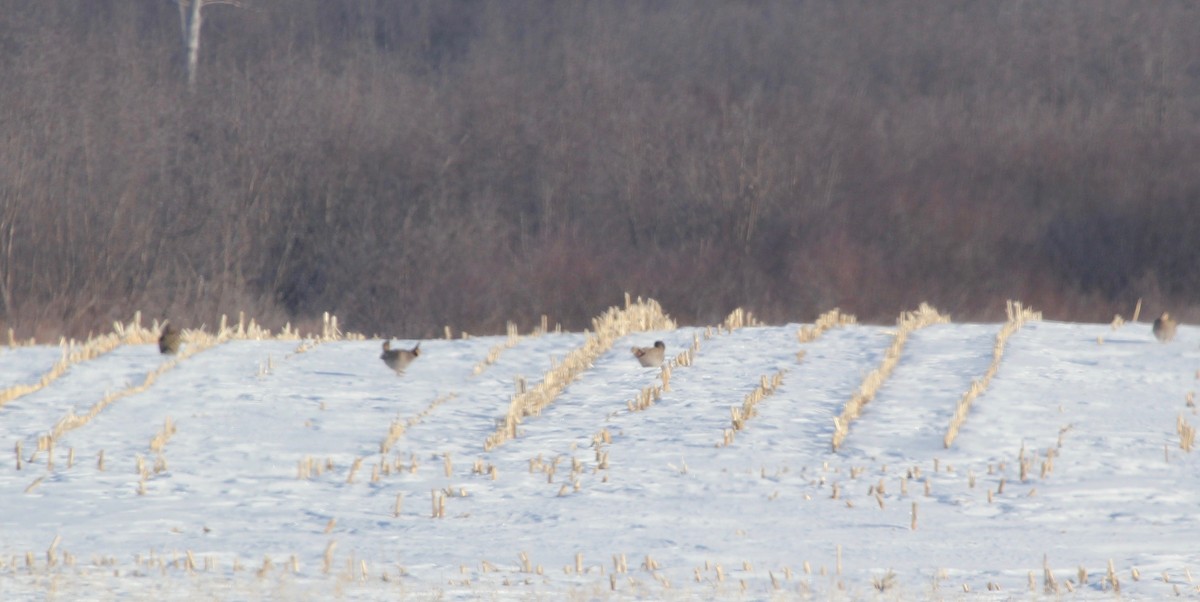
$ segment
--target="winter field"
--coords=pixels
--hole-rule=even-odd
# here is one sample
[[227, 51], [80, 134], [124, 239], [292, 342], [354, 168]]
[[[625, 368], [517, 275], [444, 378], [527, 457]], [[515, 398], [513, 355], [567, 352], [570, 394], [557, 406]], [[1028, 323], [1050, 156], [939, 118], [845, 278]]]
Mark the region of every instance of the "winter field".
[[[341, 334], [333, 321], [320, 334], [266, 333], [249, 323], [206, 332], [185, 330], [183, 352], [173, 357], [158, 354], [156, 324], [129, 323], [86, 344], [8, 345], [0, 358], [0, 599], [613, 600], [626, 599], [1151, 599], [1200, 596], [1200, 463], [1193, 452], [1194, 392], [1200, 385], [1200, 330], [1182, 325], [1174, 342], [1159, 344], [1144, 321], [1085, 324], [1051, 322], [1014, 304], [1007, 323], [956, 324], [927, 306], [904, 314], [891, 326], [861, 325], [835, 310], [808, 324], [762, 326], [740, 311], [710, 328], [677, 327], [654, 301], [636, 301], [600, 314], [587, 333], [559, 333], [547, 324], [533, 332], [421, 341], [420, 357], [400, 376], [379, 360], [381, 339]], [[641, 368], [629, 350], [659, 340], [667, 344], [666, 368]]]

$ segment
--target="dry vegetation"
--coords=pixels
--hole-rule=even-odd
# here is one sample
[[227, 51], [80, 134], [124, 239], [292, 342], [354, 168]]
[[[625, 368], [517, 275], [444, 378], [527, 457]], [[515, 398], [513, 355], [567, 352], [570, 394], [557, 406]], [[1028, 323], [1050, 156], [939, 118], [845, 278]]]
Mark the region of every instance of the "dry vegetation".
[[[76, 415], [72, 409], [56, 423], [48, 436], [50, 446], [67, 432], [85, 426], [109, 405], [122, 398], [140, 393], [150, 388], [159, 377], [190, 357], [230, 340], [262, 340], [266, 339], [297, 340], [300, 336], [287, 325], [277, 335], [263, 328], [252, 319], [248, 323], [242, 313], [236, 326], [227, 325], [227, 319], [223, 315], [216, 332], [211, 334], [201, 329], [186, 330], [182, 333], [184, 344], [182, 351], [146, 374], [142, 383], [107, 393], [82, 415]], [[83, 349], [103, 349], [114, 336], [123, 343], [147, 343], [157, 340], [158, 328], [145, 329], [136, 317], [134, 322], [128, 326], [115, 323], [113, 335], [89, 340], [83, 345]], [[308, 338], [315, 344], [328, 340], [339, 340], [343, 336], [337, 326], [337, 319], [326, 314], [322, 334]], [[47, 375], [54, 374], [60, 365], [56, 364]], [[361, 339], [362, 335], [352, 334], [346, 338]], [[88, 359], [94, 358], [97, 353], [85, 354]], [[308, 348], [302, 344], [298, 352]]]
[[833, 328], [837, 328], [857, 323], [857, 319], [854, 315], [841, 312], [838, 307], [820, 315], [811, 325], [802, 325], [797, 332], [797, 338], [800, 343], [809, 343], [818, 339], [827, 331]]
[[904, 312], [897, 319], [892, 344], [885, 350], [884, 357], [879, 367], [867, 374], [859, 388], [845, 405], [840, 415], [834, 418], [835, 429], [832, 439], [832, 450], [837, 451], [848, 435], [850, 424], [859, 417], [865, 405], [873, 400], [879, 389], [898, 365], [908, 335], [915, 331], [935, 324], [946, 323], [950, 321], [949, 317], [941, 315], [937, 310], [925, 303], [921, 303], [917, 310]]
[[[642, 411], [647, 409], [660, 399], [664, 392], [670, 391], [670, 381], [673, 368], [692, 366], [695, 356], [701, 351], [701, 336], [694, 333], [692, 345], [664, 363], [657, 378], [657, 382], [644, 387], [634, 399], [627, 402], [628, 411]], [[740, 328], [761, 325], [751, 313], [742, 308], [735, 308], [717, 328], [709, 327], [705, 329], [703, 340], [709, 340], [724, 333], [729, 334]]]
[[873, 2], [710, 2], [537, 3], [533, 2], [255, 0], [207, 8], [195, 91], [186, 85], [177, 6], [170, 2], [44, 0], [6, 3], [0, 14], [0, 67], [5, 75], [0, 127], [0, 326], [21, 339], [84, 336], [139, 308], [189, 325], [244, 309], [273, 325], [309, 321], [328, 310], [350, 318], [350, 328], [429, 339], [448, 323], [476, 332], [501, 333], [507, 316], [550, 314], [575, 331], [626, 290], [658, 298], [684, 323], [713, 324], [732, 307], [745, 306], [776, 324], [840, 305], [875, 323], [925, 299], [963, 318], [1001, 318], [1004, 297], [1023, 298], [1060, 319], [1103, 320], [1139, 296], [1193, 321], [1200, 292], [1197, 147], [1200, 108], [1200, 12], [1186, 2]]
[[657, 301], [638, 298], [635, 302], [626, 294], [624, 307], [612, 307], [592, 320], [592, 330], [582, 346], [572, 351], [559, 363], [546, 372], [540, 382], [527, 390], [520, 390], [512, 397], [508, 411], [496, 430], [484, 443], [484, 449], [489, 450], [509, 440], [518, 436], [518, 426], [524, 417], [537, 415], [552, 403], [559, 393], [591, 366], [597, 357], [610, 349], [616, 340], [630, 333], [653, 330], [671, 330], [676, 328], [674, 321], [665, 314]]
[[[301, 334], [288, 324], [276, 333], [262, 327], [252, 318], [248, 322], [242, 313], [236, 325], [229, 324], [226, 316], [222, 316], [214, 334], [202, 329], [184, 329], [182, 351], [164, 361], [146, 374], [142, 382], [114, 391], [108, 391], [82, 414], [76, 414], [73, 407], [43, 434], [37, 435], [37, 445], [28, 458], [24, 458], [21, 442], [15, 444], [16, 466], [18, 470], [36, 461], [44, 453], [46, 470], [52, 473], [55, 469], [55, 446], [62, 437], [71, 431], [85, 426], [112, 404], [123, 398], [145, 392], [164, 374], [192, 356], [231, 340], [302, 340]], [[61, 341], [63, 357], [32, 385], [15, 385], [0, 392], [0, 406], [46, 387], [67, 372], [71, 366], [97, 358], [123, 345], [142, 345], [156, 342], [162, 326], [155, 321], [151, 327], [142, 326], [140, 312], [136, 312], [132, 321], [126, 324], [115, 321], [112, 332], [91, 337], [82, 342]], [[325, 313], [321, 333], [307, 335], [296, 352], [301, 353], [325, 341], [348, 339], [363, 339], [362, 335], [352, 333], [344, 335], [337, 326], [337, 318]], [[175, 423], [167, 416], [162, 428], [150, 441], [148, 450], [155, 455], [153, 475], [166, 470], [165, 446], [176, 431]], [[136, 459], [139, 477], [139, 494], [144, 493], [145, 482], [153, 474], [139, 454]], [[105, 452], [100, 449], [97, 462], [98, 471], [105, 470]], [[30, 492], [43, 482], [44, 476], [35, 479], [25, 491]], [[74, 448], [68, 450], [68, 469], [74, 464]]]
[[[506, 341], [492, 347], [486, 357], [478, 362], [473, 369], [473, 373], [477, 376], [481, 374], [491, 365], [495, 363], [503, 352], [518, 345], [524, 337], [519, 334], [519, 327], [514, 321], [508, 321], [506, 325]], [[533, 337], [540, 336], [549, 332], [549, 317], [543, 314], [540, 320], [540, 324], [528, 335]], [[450, 328], [446, 326], [446, 339], [450, 338]], [[561, 333], [561, 325], [556, 325], [556, 331]], [[468, 338], [468, 333], [462, 332], [463, 338]]]
[[980, 378], [973, 380], [971, 385], [959, 400], [943, 441], [945, 447], [949, 448], [953, 443], [970, 410], [972, 404], [977, 397], [985, 391], [999, 369], [1008, 339], [1028, 321], [1041, 320], [1041, 313], [1022, 306], [1020, 302], [1015, 302], [1010, 300], [1007, 305], [1008, 319], [997, 334], [992, 361], [985, 372]]

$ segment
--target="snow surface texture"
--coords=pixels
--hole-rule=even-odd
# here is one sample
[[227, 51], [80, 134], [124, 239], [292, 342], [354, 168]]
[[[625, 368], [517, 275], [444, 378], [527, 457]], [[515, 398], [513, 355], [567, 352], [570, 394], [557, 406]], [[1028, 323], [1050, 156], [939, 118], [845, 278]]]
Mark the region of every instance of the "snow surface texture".
[[[523, 417], [514, 438], [485, 453], [483, 443], [502, 423], [520, 378], [530, 387], [589, 335], [570, 333], [522, 337], [487, 364], [482, 361], [505, 337], [422, 341], [420, 357], [399, 377], [379, 361], [379, 340], [324, 342], [297, 353], [298, 341], [228, 341], [181, 360], [143, 391], [116, 399], [87, 424], [62, 434], [48, 454], [37, 445], [69, 411], [80, 415], [110, 392], [136, 386], [166, 361], [154, 344], [128, 345], [74, 366], [43, 389], [0, 406], [0, 599], [332, 599], [696, 599], [1122, 598], [1139, 599], [1200, 595], [1190, 570], [1200, 570], [1200, 462], [1181, 446], [1181, 430], [1200, 422], [1188, 396], [1200, 386], [1200, 331], [1182, 325], [1174, 343], [1158, 344], [1146, 324], [1110, 325], [1028, 322], [1009, 339], [993, 381], [974, 401], [951, 449], [942, 444], [957, 402], [992, 362], [999, 324], [935, 324], [910, 333], [894, 370], [854, 422], [837, 453], [831, 449], [835, 418], [892, 344], [895, 328], [848, 324], [801, 344], [798, 325], [640, 332], [619, 339], [538, 415]], [[36, 382], [60, 356], [58, 348], [42, 346], [0, 350], [0, 388]], [[670, 359], [699, 341], [690, 365], [673, 365], [667, 387], [643, 409], [635, 401], [643, 389], [664, 383], [662, 370], [639, 367], [629, 348], [665, 341]], [[731, 408], [746, 408], [741, 430], [732, 431]], [[752, 404], [745, 397], [765, 384]]]

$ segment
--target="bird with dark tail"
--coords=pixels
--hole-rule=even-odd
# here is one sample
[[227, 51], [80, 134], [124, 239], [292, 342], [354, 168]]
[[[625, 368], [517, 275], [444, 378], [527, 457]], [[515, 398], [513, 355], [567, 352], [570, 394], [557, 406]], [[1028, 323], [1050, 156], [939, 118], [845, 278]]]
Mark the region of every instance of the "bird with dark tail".
[[1169, 316], [1169, 312], [1163, 312], [1161, 316], [1154, 321], [1152, 331], [1157, 340], [1163, 343], [1167, 343], [1173, 339], [1176, 333], [1177, 326], [1177, 322]]
[[181, 345], [181, 335], [180, 331], [170, 324], [169, 321], [164, 321], [161, 333], [158, 342], [160, 353], [170, 355], [177, 354]]
[[405, 370], [420, 354], [419, 348], [420, 341], [411, 349], [392, 349], [390, 339], [383, 342], [382, 347], [383, 351], [380, 357], [386, 365], [398, 374], [403, 374]]
[[665, 343], [660, 340], [655, 342], [652, 347], [632, 347], [632, 353], [638, 360], [643, 367], [659, 367], [663, 363], [665, 355]]

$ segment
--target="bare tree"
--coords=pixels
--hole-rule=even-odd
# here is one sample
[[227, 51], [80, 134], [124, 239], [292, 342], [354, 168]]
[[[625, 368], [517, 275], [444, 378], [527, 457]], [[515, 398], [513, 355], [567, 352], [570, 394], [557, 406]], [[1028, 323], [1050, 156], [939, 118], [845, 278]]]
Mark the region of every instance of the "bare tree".
[[13, 251], [14, 247], [16, 223], [20, 216], [16, 209], [16, 202], [11, 198], [6, 196], [0, 206], [0, 315], [7, 321], [11, 319], [13, 310], [13, 279], [15, 267]]
[[[351, 329], [430, 337], [447, 324], [474, 332], [501, 332], [507, 320], [546, 313], [568, 328], [581, 328], [625, 291], [656, 297], [681, 321], [710, 323], [743, 304], [765, 320], [793, 320], [839, 304], [866, 320], [891, 319], [900, 308], [927, 300], [967, 318], [1002, 317], [1004, 298], [1020, 297], [1061, 318], [1106, 319], [1138, 296], [1169, 307], [1184, 322], [1200, 317], [1200, 237], [1200, 173], [1193, 168], [1200, 153], [1200, 75], [1183, 57], [1200, 56], [1200, 16], [1178, 4], [1095, 7], [1082, 0], [1004, 8], [990, 3], [932, 2], [916, 11], [900, 0], [869, 3], [479, 3], [472, 0], [156, 0], [152, 2], [0, 1], [0, 116], [0, 328], [31, 336], [87, 333], [137, 310], [200, 324], [243, 310], [265, 324], [296, 323], [332, 310]], [[205, 61], [204, 90], [198, 89], [198, 61]]]

